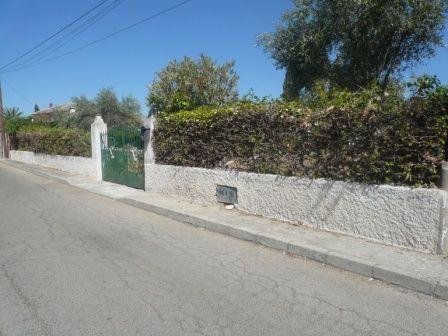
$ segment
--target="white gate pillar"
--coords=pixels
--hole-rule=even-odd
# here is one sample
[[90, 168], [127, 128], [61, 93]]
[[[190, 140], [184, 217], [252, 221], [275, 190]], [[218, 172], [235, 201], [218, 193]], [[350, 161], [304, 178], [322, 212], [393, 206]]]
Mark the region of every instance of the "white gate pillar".
[[147, 130], [144, 135], [144, 158], [145, 164], [154, 164], [155, 162], [155, 158], [153, 148], [153, 135], [155, 123], [154, 122], [155, 119], [154, 116], [151, 116], [145, 120], [144, 125], [144, 126]]
[[95, 173], [97, 181], [102, 181], [102, 173], [101, 150], [101, 134], [107, 131], [107, 124], [105, 123], [100, 115], [96, 116], [94, 121], [91, 125], [91, 140], [92, 158], [94, 162], [95, 168]]

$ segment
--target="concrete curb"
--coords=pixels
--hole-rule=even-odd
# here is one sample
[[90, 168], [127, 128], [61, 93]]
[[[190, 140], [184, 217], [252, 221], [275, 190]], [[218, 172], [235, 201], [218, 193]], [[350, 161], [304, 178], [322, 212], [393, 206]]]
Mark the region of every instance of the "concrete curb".
[[54, 182], [63, 183], [61, 184], [71, 185], [67, 180], [61, 177], [56, 176], [42, 172], [36, 170], [30, 169], [25, 168], [27, 167], [23, 167], [22, 169], [27, 172], [34, 174], [34, 175], [46, 178]]
[[273, 249], [280, 250], [292, 255], [306, 258], [333, 266], [337, 268], [367, 277], [382, 281], [448, 301], [448, 282], [444, 281], [432, 281], [428, 279], [420, 278], [390, 269], [385, 266], [377, 264], [351, 256], [341, 254], [335, 251], [323, 249], [316, 246], [311, 246], [303, 244], [297, 244], [290, 241], [284, 240], [253, 232], [224, 225], [220, 223], [206, 220], [198, 217], [175, 211], [154, 205], [127, 198], [122, 198], [117, 201], [187, 224], [230, 236], [235, 238], [253, 242]]
[[[324, 241], [320, 246], [304, 241], [292, 240], [285, 235], [274, 232], [259, 231], [250, 226], [208, 219], [198, 213], [191, 214], [185, 211], [138, 200], [130, 197], [113, 197], [109, 194], [84, 187], [79, 184], [73, 183], [69, 177], [62, 177], [38, 169], [28, 168], [21, 164], [8, 163], [2, 160], [3, 164], [58, 182], [91, 192], [137, 208], [187, 224], [240, 239], [260, 244], [267, 247], [282, 251], [291, 255], [303, 257], [363, 276], [379, 280], [418, 292], [448, 301], [448, 271], [443, 263], [443, 257], [431, 256], [404, 251], [354, 238], [344, 236], [344, 239], [349, 239], [364, 245], [380, 246], [385, 252], [381, 259], [375, 260], [370, 256], [354, 255], [332, 248], [326, 248]], [[394, 260], [398, 255], [408, 259], [416, 259], [415, 265], [410, 262], [406, 265], [402, 265], [399, 260]], [[429, 262], [424, 265], [427, 258]]]
[[[127, 198], [124, 198], [116, 200], [125, 204], [133, 206], [140, 209], [149, 211], [158, 215], [162, 216], [184, 223], [197, 227], [206, 229], [218, 233], [224, 234], [240, 239], [253, 242], [262, 243], [260, 237], [253, 233], [240, 229], [227, 226], [220, 223], [210, 221], [194, 216], [154, 205]], [[271, 247], [270, 245], [274, 246], [274, 244], [261, 244], [263, 245]]]

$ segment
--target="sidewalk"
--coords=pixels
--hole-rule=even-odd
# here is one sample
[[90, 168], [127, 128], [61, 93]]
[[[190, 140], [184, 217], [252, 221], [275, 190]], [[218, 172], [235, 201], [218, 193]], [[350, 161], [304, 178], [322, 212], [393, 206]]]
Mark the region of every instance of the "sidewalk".
[[241, 239], [255, 242], [265, 246], [283, 251], [289, 254], [304, 257], [348, 271], [410, 289], [448, 301], [448, 257], [422, 254], [342, 235], [312, 229], [255, 216], [247, 215], [235, 210], [227, 210], [219, 206], [202, 206], [164, 195], [152, 194], [107, 182], [95, 182], [88, 178], [38, 166], [34, 166], [12, 161], [0, 161], [0, 166], [5, 165], [23, 170], [33, 174], [75, 187], [188, 224]]

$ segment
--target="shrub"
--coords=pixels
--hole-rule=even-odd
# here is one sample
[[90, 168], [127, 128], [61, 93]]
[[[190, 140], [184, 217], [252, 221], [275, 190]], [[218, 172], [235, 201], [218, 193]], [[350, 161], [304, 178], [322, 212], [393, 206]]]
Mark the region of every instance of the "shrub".
[[41, 153], [55, 155], [78, 156], [91, 157], [90, 134], [84, 131], [77, 129], [51, 127], [31, 124], [23, 127], [18, 130], [16, 134], [16, 149], [30, 151], [37, 153]]
[[[19, 130], [25, 127], [29, 127], [34, 124], [34, 127], [40, 126], [44, 126], [45, 124], [44, 122], [36, 121], [34, 123], [30, 117], [17, 117], [19, 118], [6, 119], [5, 128], [5, 130], [9, 137], [10, 141], [10, 145], [11, 149], [17, 149], [18, 147], [18, 143], [17, 134]], [[48, 124], [47, 127], [50, 127], [50, 124]]]
[[5, 122], [5, 130], [8, 135], [12, 135], [17, 133], [19, 130], [21, 128], [31, 124], [32, 123], [31, 118], [14, 118], [10, 119], [6, 119]]
[[235, 62], [230, 62], [220, 65], [207, 56], [201, 54], [198, 60], [186, 57], [181, 61], [174, 60], [169, 62], [167, 66], [157, 73], [156, 77], [150, 86], [147, 98], [147, 104], [151, 111], [177, 112], [180, 110], [191, 110], [199, 107], [203, 105], [220, 106], [236, 101], [238, 96], [237, 87], [238, 77], [234, 68]]
[[193, 111], [183, 111], [178, 113], [158, 115], [155, 132], [155, 153], [157, 162], [164, 164], [211, 168], [228, 168], [246, 171], [315, 178], [324, 178], [365, 183], [419, 186], [433, 186], [437, 183], [439, 163], [443, 160], [447, 133], [448, 89], [439, 86], [407, 100], [398, 98], [396, 94], [377, 95], [372, 93], [367, 99], [365, 93], [347, 93], [344, 99], [349, 102], [326, 106], [307, 102], [285, 103], [281, 102], [259, 103], [244, 102], [223, 108], [213, 108], [203, 107]]

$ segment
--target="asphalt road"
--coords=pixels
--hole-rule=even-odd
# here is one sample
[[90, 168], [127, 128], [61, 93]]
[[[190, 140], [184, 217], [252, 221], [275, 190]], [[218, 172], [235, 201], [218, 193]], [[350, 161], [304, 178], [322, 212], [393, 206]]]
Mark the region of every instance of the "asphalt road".
[[257, 245], [195, 228], [101, 197], [4, 166], [0, 164], [0, 335], [56, 335], [60, 336], [81, 335], [346, 335], [448, 335], [448, 303], [374, 281], [300, 258], [294, 258]]

